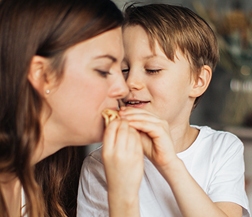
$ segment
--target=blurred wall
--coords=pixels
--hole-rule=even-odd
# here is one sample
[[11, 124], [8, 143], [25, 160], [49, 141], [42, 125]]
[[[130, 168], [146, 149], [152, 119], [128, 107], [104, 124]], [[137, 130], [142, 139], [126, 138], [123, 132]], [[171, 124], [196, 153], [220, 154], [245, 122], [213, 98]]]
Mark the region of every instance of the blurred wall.
[[[241, 5], [242, 10], [248, 11], [252, 9], [252, 1], [250, 0], [205, 0], [198, 0], [199, 3], [200, 2], [206, 7], [215, 7], [219, 10], [227, 10], [232, 9], [233, 6], [238, 3]], [[192, 8], [192, 3], [197, 1], [193, 0], [138, 0], [134, 1], [128, 0], [113, 0], [118, 6], [121, 10], [125, 4], [125, 3], [132, 2], [152, 3], [166, 3], [171, 4], [182, 5], [186, 7]]]

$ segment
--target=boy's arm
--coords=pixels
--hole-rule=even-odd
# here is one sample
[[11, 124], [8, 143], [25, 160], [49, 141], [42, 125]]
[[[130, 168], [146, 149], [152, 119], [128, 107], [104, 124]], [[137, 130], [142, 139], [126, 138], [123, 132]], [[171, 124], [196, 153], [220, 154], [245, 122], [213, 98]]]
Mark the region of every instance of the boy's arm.
[[169, 168], [159, 168], [159, 170], [163, 176], [169, 184], [172, 190], [177, 202], [181, 212], [184, 217], [193, 217], [202, 216], [206, 217], [210, 216], [219, 217], [242, 217], [242, 207], [237, 204], [229, 202], [223, 202], [213, 203], [212, 201], [192, 177], [187, 170], [183, 162], [178, 158], [176, 163], [174, 160], [174, 165], [170, 165]]
[[120, 115], [128, 119], [131, 126], [144, 133], [142, 136], [142, 141], [146, 156], [150, 159], [168, 183], [172, 190], [180, 210], [184, 217], [223, 217], [242, 217], [242, 207], [234, 203], [228, 202], [214, 203], [192, 177], [181, 160], [177, 156], [173, 146], [173, 143], [169, 134], [169, 127], [167, 122], [159, 119], [148, 112], [138, 109], [129, 109], [120, 112]]

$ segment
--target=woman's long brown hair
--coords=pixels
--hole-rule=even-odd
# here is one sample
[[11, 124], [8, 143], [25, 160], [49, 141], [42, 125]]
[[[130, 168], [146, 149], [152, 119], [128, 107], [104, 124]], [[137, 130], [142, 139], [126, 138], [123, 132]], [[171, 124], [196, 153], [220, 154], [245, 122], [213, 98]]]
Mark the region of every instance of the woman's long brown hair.
[[[64, 191], [64, 184], [71, 185], [68, 178], [68, 174], [69, 169], [74, 173], [74, 157], [73, 159], [74, 148], [65, 148], [40, 162], [34, 167], [31, 163], [31, 158], [41, 137], [41, 131], [40, 118], [42, 107], [42, 98], [28, 81], [27, 76], [30, 64], [33, 56], [38, 55], [48, 58], [51, 62], [51, 70], [59, 80], [63, 76], [64, 60], [63, 55], [68, 48], [78, 43], [121, 25], [123, 20], [120, 10], [109, 0], [4, 0], [0, 4], [0, 173], [5, 173], [14, 174], [20, 181], [25, 193], [26, 201], [26, 209], [28, 216], [32, 217], [57, 216], [66, 216], [67, 208], [66, 203], [71, 204], [76, 202], [68, 201], [64, 201], [66, 195]], [[8, 213], [1, 188], [0, 191], [0, 217], [9, 217]]]

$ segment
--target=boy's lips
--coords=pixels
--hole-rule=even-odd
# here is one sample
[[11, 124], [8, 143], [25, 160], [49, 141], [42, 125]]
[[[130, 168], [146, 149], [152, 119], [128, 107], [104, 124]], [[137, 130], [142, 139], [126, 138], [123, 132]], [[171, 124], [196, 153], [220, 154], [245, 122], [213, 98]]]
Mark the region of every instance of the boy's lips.
[[145, 101], [133, 99], [129, 99], [131, 100], [126, 100], [124, 101], [125, 105], [125, 106], [129, 107], [133, 107], [138, 108], [142, 107], [151, 102], [149, 101]]

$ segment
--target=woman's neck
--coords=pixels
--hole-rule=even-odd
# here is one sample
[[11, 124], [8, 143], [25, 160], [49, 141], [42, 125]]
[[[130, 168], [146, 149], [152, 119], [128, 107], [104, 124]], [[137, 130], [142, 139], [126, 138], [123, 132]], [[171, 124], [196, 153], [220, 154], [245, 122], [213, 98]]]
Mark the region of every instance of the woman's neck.
[[0, 180], [1, 192], [5, 201], [5, 205], [6, 204], [9, 216], [12, 217], [20, 216], [21, 214], [21, 185], [20, 181], [17, 177], [12, 174], [0, 174]]
[[51, 110], [45, 102], [43, 105], [43, 110], [42, 108], [40, 123], [41, 121], [41, 137], [34, 154], [33, 153], [31, 161], [32, 165], [34, 165], [49, 156], [55, 153], [61, 149], [61, 148], [65, 147], [61, 140], [62, 135], [58, 135], [58, 127], [54, 125], [56, 124], [51, 123], [50, 118], [51, 114]]
[[33, 166], [34, 165], [39, 162], [51, 155], [55, 153], [60, 150], [63, 146], [60, 142], [56, 141], [52, 141], [44, 139], [44, 135], [42, 135], [42, 138], [37, 147], [34, 154], [33, 154], [31, 162]]

